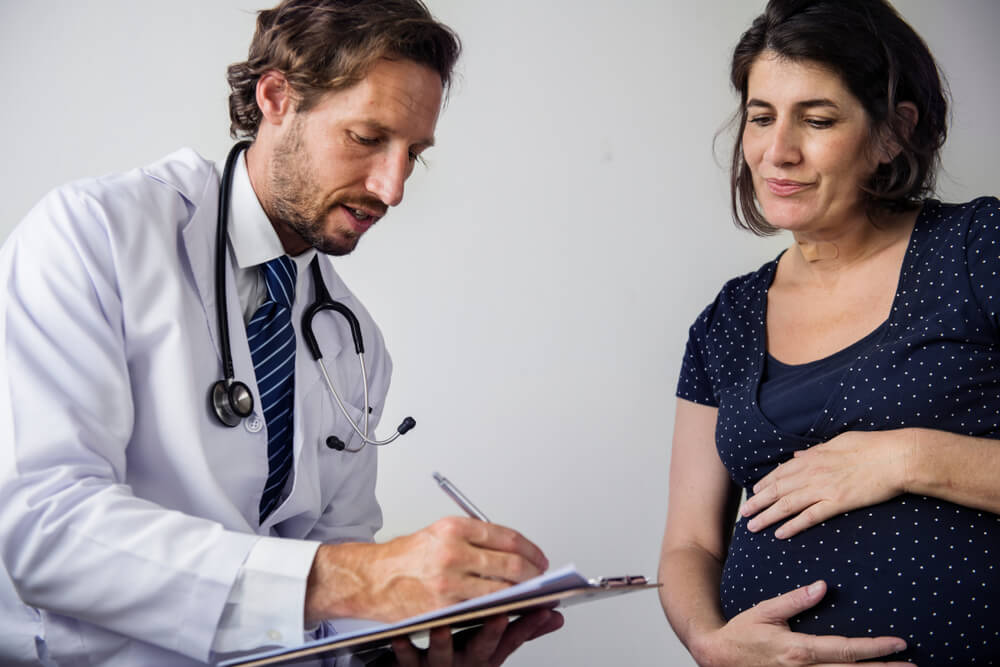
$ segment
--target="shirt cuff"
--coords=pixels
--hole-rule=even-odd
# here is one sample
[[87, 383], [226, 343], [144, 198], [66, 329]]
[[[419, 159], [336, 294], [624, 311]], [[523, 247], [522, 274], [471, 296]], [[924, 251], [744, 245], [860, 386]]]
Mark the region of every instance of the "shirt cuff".
[[212, 649], [216, 653], [226, 653], [268, 646], [296, 646], [304, 642], [304, 607], [307, 581], [319, 542], [267, 537], [262, 537], [254, 544], [238, 574], [217, 627]]

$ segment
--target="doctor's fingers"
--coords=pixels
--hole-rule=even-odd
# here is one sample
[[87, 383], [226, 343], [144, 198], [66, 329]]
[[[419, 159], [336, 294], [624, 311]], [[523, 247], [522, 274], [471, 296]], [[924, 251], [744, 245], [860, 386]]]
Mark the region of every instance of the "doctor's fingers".
[[509, 624], [506, 614], [487, 618], [482, 626], [474, 629], [467, 630], [455, 636], [455, 641], [457, 656], [454, 667], [478, 667], [493, 666], [503, 660], [495, 661], [495, 656], [498, 646], [508, 630]]
[[403, 667], [459, 667], [462, 663], [456, 660], [452, 635], [449, 627], [439, 627], [430, 631], [428, 650], [419, 650], [413, 645], [408, 637], [399, 637], [392, 639], [392, 646], [395, 659], [394, 666]]
[[[531, 563], [537, 571], [523, 578], [535, 576], [548, 568], [549, 563], [540, 548], [515, 530], [499, 525], [464, 517], [447, 517], [438, 521], [427, 528], [446, 540], [457, 539], [483, 549], [517, 555]], [[522, 581], [522, 578], [518, 578], [511, 581]]]
[[431, 634], [430, 646], [427, 652], [427, 663], [429, 667], [498, 667], [525, 642], [558, 629], [563, 623], [562, 615], [553, 610], [541, 609], [530, 613], [510, 623], [505, 614], [488, 618], [481, 627], [463, 631], [453, 637], [453, 643], [449, 645], [442, 639], [440, 646], [435, 647], [435, 635]]
[[429, 667], [457, 667], [457, 663], [454, 656], [454, 645], [450, 628], [445, 627], [433, 629], [430, 633], [428, 650], [425, 653], [425, 664]]
[[382, 665], [385, 664], [394, 667], [425, 667], [427, 664], [427, 657], [426, 652], [418, 649], [412, 644], [408, 636], [392, 638], [391, 643], [393, 654], [393, 661], [389, 663], [378, 662], [374, 664]]
[[554, 631], [562, 627], [564, 620], [561, 614], [555, 610], [542, 609], [531, 613], [518, 619], [507, 628], [495, 649], [489, 663], [490, 667], [502, 664], [507, 658], [512, 653], [524, 643]]
[[543, 570], [520, 554], [473, 547], [475, 551], [475, 559], [470, 563], [473, 573], [483, 577], [490, 577], [494, 579], [501, 579], [513, 584], [518, 584], [541, 574]]

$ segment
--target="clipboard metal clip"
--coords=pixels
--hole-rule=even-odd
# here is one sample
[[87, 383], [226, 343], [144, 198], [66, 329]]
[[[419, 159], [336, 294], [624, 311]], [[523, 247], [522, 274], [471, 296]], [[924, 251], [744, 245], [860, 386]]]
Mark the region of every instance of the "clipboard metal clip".
[[604, 588], [614, 588], [641, 585], [646, 585], [647, 581], [646, 577], [641, 575], [626, 575], [614, 577], [600, 577], [592, 579], [589, 582], [592, 586]]

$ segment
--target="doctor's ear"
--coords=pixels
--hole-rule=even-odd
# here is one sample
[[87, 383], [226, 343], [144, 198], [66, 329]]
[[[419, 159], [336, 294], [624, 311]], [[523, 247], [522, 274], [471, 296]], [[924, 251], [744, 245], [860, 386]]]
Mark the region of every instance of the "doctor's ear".
[[273, 124], [280, 125], [284, 118], [295, 108], [295, 98], [290, 85], [285, 76], [277, 70], [268, 70], [258, 79], [256, 87], [256, 102], [262, 114], [262, 122], [268, 122]]

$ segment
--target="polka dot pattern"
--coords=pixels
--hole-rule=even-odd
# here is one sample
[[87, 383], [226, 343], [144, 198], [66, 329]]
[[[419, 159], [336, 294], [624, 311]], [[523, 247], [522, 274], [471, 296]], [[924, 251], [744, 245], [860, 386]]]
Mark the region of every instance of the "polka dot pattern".
[[[757, 396], [764, 360], [766, 294], [778, 263], [775, 259], [757, 271], [731, 280], [692, 326], [677, 391], [678, 397], [719, 408], [716, 436], [718, 453], [736, 483], [747, 489], [794, 452], [828, 440], [845, 431], [923, 427], [1000, 440], [1000, 200], [986, 196], [960, 206], [928, 201], [918, 218], [906, 252], [891, 313], [880, 335], [848, 368], [812, 426], [803, 434], [784, 433], [760, 412]], [[725, 613], [730, 617], [766, 599], [822, 578], [829, 583], [829, 593], [819, 605], [792, 620], [792, 628], [806, 633], [857, 636], [895, 635], [906, 639], [910, 648], [898, 657], [924, 665], [1000, 664], [1000, 516], [931, 498], [908, 495], [835, 517], [788, 540], [776, 540], [772, 528], [753, 535], [738, 520], [724, 568], [720, 594]]]

